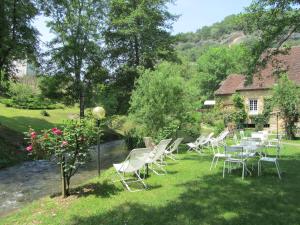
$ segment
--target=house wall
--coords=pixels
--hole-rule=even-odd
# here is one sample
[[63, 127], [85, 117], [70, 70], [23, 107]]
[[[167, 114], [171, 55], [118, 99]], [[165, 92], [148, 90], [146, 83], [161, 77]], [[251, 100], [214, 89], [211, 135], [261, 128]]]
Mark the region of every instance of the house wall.
[[249, 102], [250, 99], [255, 99], [259, 100], [257, 102], [258, 114], [260, 114], [263, 112], [264, 106], [264, 98], [272, 96], [271, 95], [271, 91], [269, 90], [246, 90], [244, 91], [239, 91], [240, 95], [244, 97], [244, 101], [245, 109], [249, 117], [250, 115], [251, 117]]
[[[247, 124], [251, 124], [252, 123], [251, 119], [248, 117], [251, 117], [249, 102], [250, 99], [257, 99], [258, 101], [258, 105], [257, 106], [258, 110], [258, 114], [262, 114], [264, 107], [264, 98], [272, 96], [271, 95], [271, 90], [266, 89], [262, 90], [245, 90], [239, 91], [239, 93], [244, 99], [244, 103], [246, 112], [248, 116]], [[220, 103], [221, 102], [224, 106], [226, 108], [233, 107], [232, 96], [233, 95], [221, 95], [216, 97]], [[271, 131], [276, 131], [277, 129], [277, 119], [275, 114], [271, 116], [269, 122]], [[279, 132], [283, 131], [283, 120], [279, 118], [278, 122]], [[272, 110], [276, 112], [276, 109]]]

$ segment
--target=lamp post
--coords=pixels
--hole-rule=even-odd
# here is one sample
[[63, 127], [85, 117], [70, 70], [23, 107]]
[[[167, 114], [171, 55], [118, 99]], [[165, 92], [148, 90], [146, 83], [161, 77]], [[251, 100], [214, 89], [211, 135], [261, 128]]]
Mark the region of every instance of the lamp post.
[[94, 107], [92, 111], [93, 117], [96, 119], [97, 123], [96, 123], [98, 130], [97, 147], [97, 166], [98, 174], [100, 177], [100, 131], [99, 133], [100, 125], [100, 120], [105, 118], [105, 111], [103, 107]]

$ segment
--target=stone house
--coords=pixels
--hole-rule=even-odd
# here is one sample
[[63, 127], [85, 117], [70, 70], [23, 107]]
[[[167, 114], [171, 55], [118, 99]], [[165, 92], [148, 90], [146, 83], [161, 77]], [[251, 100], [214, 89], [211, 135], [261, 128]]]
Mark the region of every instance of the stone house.
[[[250, 117], [261, 114], [264, 108], [264, 103], [267, 98], [271, 96], [273, 86], [277, 83], [278, 77], [274, 73], [276, 70], [277, 72], [280, 66], [280, 70], [286, 71], [290, 80], [294, 81], [298, 85], [300, 86], [300, 46], [292, 47], [288, 54], [278, 55], [266, 65], [267, 66], [258, 73], [253, 76], [252, 84], [248, 85], [245, 84], [245, 76], [240, 74], [232, 74], [227, 77], [227, 79], [222, 82], [219, 87], [215, 92], [215, 97], [218, 101], [222, 103], [224, 107], [233, 107], [232, 96], [235, 93], [239, 93], [244, 99], [244, 104], [248, 115], [247, 124], [250, 127], [255, 126]], [[277, 126], [276, 114], [273, 113], [267, 125], [271, 130], [275, 130]], [[279, 127], [282, 127], [282, 121], [279, 121]], [[275, 65], [274, 62], [278, 62]]]

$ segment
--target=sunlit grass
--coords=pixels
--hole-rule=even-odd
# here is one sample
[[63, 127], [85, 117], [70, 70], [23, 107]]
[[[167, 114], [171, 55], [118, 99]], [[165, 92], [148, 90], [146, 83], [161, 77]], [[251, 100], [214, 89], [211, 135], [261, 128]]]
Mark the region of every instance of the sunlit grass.
[[114, 183], [110, 181], [113, 174], [112, 168], [104, 172], [100, 178], [95, 178], [77, 189], [76, 194], [65, 200], [58, 198], [44, 198], [3, 219], [0, 224], [91, 224], [140, 225], [147, 224], [151, 225], [212, 224], [273, 224], [299, 224], [300, 218], [300, 197], [299, 193], [300, 177], [298, 170], [300, 166], [300, 147], [285, 146], [280, 163], [283, 173], [283, 179], [279, 180], [273, 165], [264, 165], [262, 176], [258, 178], [255, 164], [253, 175], [242, 180], [240, 169], [222, 179], [222, 162], [219, 163], [217, 168], [210, 172], [209, 168], [212, 156], [208, 154], [200, 155], [196, 153], [181, 153], [177, 162], [169, 161], [169, 165], [166, 167], [169, 173], [164, 176], [151, 175], [146, 181], [149, 186], [149, 190], [140, 192], [132, 193], [125, 191], [120, 183]]
[[16, 131], [22, 132], [27, 131], [29, 126], [33, 128], [38, 130], [51, 128], [51, 127], [60, 125], [64, 121], [68, 119], [74, 115], [79, 113], [79, 109], [76, 107], [69, 108], [67, 107], [63, 109], [45, 110], [51, 115], [48, 117], [40, 115], [42, 110], [35, 110], [21, 109], [9, 108], [2, 104], [0, 104], [0, 123], [5, 126], [10, 128]]

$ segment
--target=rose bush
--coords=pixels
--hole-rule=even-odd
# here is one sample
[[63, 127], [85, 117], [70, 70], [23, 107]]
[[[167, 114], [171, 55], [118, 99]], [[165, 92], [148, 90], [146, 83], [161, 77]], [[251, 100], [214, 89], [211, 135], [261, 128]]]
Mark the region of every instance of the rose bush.
[[50, 158], [53, 154], [56, 158], [58, 163], [61, 167], [62, 183], [63, 188], [62, 191], [64, 196], [69, 194], [70, 179], [77, 171], [79, 167], [87, 162], [89, 158], [89, 150], [92, 145], [96, 143], [97, 137], [101, 135], [101, 130], [95, 126], [95, 121], [89, 117], [85, 119], [68, 121], [61, 129], [55, 128], [44, 130], [39, 133], [30, 128], [26, 135], [29, 141], [29, 145], [26, 149], [34, 159]]

